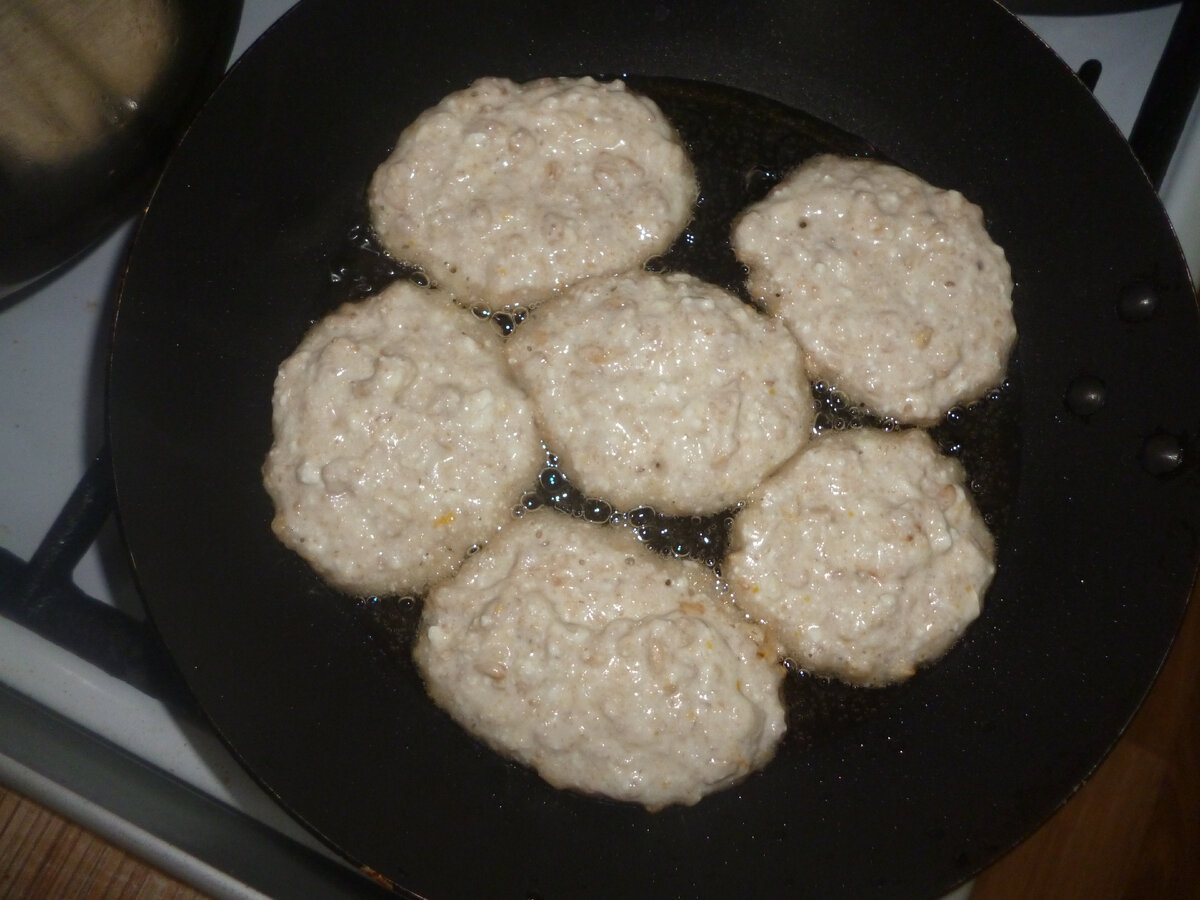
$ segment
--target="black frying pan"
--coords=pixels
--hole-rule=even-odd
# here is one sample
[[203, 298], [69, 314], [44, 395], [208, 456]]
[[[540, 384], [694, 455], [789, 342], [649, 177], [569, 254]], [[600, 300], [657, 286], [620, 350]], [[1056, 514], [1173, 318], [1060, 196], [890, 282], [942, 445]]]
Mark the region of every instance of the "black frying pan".
[[[1125, 143], [1071, 72], [999, 5], [961, 0], [914, 3], [820, 0], [792, 3], [429, 4], [427, 9], [391, 0], [305, 0], [234, 69], [172, 158], [136, 240], [116, 323], [110, 383], [110, 429], [122, 524], [153, 619], [204, 709], [248, 769], [297, 817], [350, 858], [415, 893], [435, 897], [697, 896], [933, 897], [969, 877], [1026, 835], [1063, 801], [1111, 747], [1149, 687], [1176, 630], [1196, 567], [1200, 485], [1192, 457], [1200, 402], [1200, 333], [1187, 271], [1162, 209]], [[313, 321], [346, 295], [330, 272], [375, 278], [358, 241], [365, 183], [403, 125], [443, 95], [486, 73], [518, 78], [583, 72], [706, 81], [740, 89], [819, 118], [816, 141], [836, 132], [978, 202], [1013, 265], [1020, 344], [998, 442], [1015, 462], [1002, 517], [999, 570], [982, 617], [947, 658], [900, 687], [866, 693], [791, 679], [803, 722], [764, 771], [692, 808], [650, 813], [557, 791], [473, 741], [427, 700], [403, 649], [415, 612], [398, 601], [356, 602], [330, 591], [273, 538], [258, 470], [269, 443], [274, 370]]]

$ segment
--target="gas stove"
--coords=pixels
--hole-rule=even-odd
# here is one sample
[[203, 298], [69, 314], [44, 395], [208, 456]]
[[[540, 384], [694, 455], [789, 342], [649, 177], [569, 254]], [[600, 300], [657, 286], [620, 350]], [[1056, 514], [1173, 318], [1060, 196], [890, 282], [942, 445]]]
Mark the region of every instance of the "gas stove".
[[[0, 781], [66, 815], [212, 896], [379, 896], [379, 888], [350, 868], [292, 819], [246, 774], [194, 708], [147, 622], [112, 515], [112, 487], [104, 454], [103, 401], [104, 370], [117, 281], [136, 224], [130, 220], [80, 258], [43, 281], [0, 302], [0, 549]], [[1200, 107], [1195, 103], [1200, 39], [1198, 4], [1188, 2], [1106, 13], [1020, 13], [1027, 24], [1093, 87], [1096, 99], [1126, 136], [1157, 186], [1193, 272], [1200, 272]], [[233, 52], [234, 60], [292, 4], [289, 0], [246, 0]]]

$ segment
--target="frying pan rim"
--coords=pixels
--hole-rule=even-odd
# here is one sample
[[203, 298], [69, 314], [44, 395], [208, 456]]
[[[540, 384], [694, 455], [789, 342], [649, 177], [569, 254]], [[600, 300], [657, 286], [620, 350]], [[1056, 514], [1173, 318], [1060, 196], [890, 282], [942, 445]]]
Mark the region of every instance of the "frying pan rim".
[[[134, 549], [133, 556], [135, 564], [135, 568], [140, 572], [145, 568], [138, 565], [138, 554], [135, 547], [144, 540], [144, 535], [137, 534], [137, 526], [131, 529], [127, 525], [126, 520], [141, 513], [131, 514], [125, 507], [126, 505], [121, 503], [121, 498], [123, 491], [123, 485], [127, 487], [131, 486], [130, 479], [135, 477], [128, 472], [117, 459], [118, 455], [125, 452], [125, 446], [121, 442], [129, 437], [131, 426], [128, 421], [123, 423], [116, 420], [123, 415], [128, 416], [128, 413], [114, 413], [110, 408], [110, 428], [116, 422], [114, 429], [113, 427], [115, 440], [113, 445], [114, 451], [114, 463], [118, 471], [118, 501], [119, 505], [122, 509], [122, 527], [128, 536], [132, 533], [133, 540], [129, 543]], [[126, 361], [118, 359], [118, 343], [122, 341], [128, 341], [127, 333], [129, 324], [123, 332], [121, 320], [123, 315], [128, 317], [130, 314], [126, 308], [126, 304], [123, 290], [121, 305], [122, 309], [118, 316], [117, 323], [114, 330], [113, 371], [124, 370], [121, 368], [127, 365]], [[130, 282], [132, 272], [132, 280], [136, 282], [137, 278], [140, 277], [137, 268], [141, 263], [138, 257], [136, 248], [137, 244], [135, 244], [135, 250], [130, 259], [130, 268], [127, 270], [126, 281], [127, 286]], [[123, 401], [119, 395], [121, 390], [125, 389], [128, 386], [127, 375], [118, 374], [113, 380], [117, 383], [117, 401], [113, 404], [113, 408], [118, 407]], [[155, 578], [148, 578], [146, 587], [149, 588], [145, 592], [148, 597], [155, 597], [159, 592], [159, 588], [154, 584]], [[1190, 580], [1194, 580], [1196, 569], [1194, 551], [1192, 557], [1189, 570], [1190, 572]], [[315, 8], [318, 4], [314, 2], [307, 2], [301, 4], [296, 8], [302, 10]], [[970, 868], [960, 872], [960, 878], [970, 877], [976, 869]], [[147, 228], [146, 221], [149, 221], [149, 216], [139, 230], [138, 237], [138, 243], [142, 242], [143, 236], [143, 229]], [[1154, 670], [1156, 673], [1161, 667], [1162, 661], [1166, 655], [1166, 650], [1164, 649]], [[160, 610], [156, 614], [155, 603], [151, 602], [151, 614], [158, 622]], [[1121, 727], [1128, 723], [1128, 719], [1132, 716], [1133, 711], [1136, 707], [1136, 702], [1131, 710], [1130, 709]], [[236, 749], [238, 743], [236, 739], [229, 741], [227, 736], [227, 740], [235, 750], [235, 755], [239, 755]], [[1110, 749], [1118, 735], [1114, 735], [1108, 745]], [[247, 762], [247, 766], [253, 774], [255, 771], [255, 767]], [[225, 736], [225, 731], [218, 725], [218, 732]], [[1140, 696], [1144, 696], [1145, 691], [1150, 688], [1146, 684]], [[134, 500], [130, 502], [134, 508], [139, 501]], [[296, 13], [296, 9], [285, 18], [290, 19], [292, 15]], [[112, 384], [110, 381], [110, 397], [112, 397]], [[272, 34], [281, 26], [277, 25], [272, 31]], [[1178, 626], [1178, 616], [1175, 622], [1175, 629]], [[999, 853], [993, 851], [992, 859]], [[135, 283], [134, 290], [139, 289], [139, 286]], [[1045, 815], [1047, 815], [1054, 810], [1045, 811]], [[267, 785], [273, 794], [277, 793]], [[331, 842], [332, 846], [339, 846], [335, 843]], [[1091, 766], [1098, 765], [1098, 760]], [[343, 852], [346, 852], [346, 848], [342, 847]], [[1065, 796], [1060, 802], [1065, 802]], [[317, 834], [323, 834], [318, 829]], [[1182, 617], [1182, 610], [1178, 615]], [[139, 581], [141, 581], [141, 577], [139, 573]], [[267, 784], [260, 779], [261, 783]], [[292, 812], [296, 813], [294, 807]], [[281, 24], [286, 26], [286, 22]], [[190, 674], [185, 671], [185, 675]]]

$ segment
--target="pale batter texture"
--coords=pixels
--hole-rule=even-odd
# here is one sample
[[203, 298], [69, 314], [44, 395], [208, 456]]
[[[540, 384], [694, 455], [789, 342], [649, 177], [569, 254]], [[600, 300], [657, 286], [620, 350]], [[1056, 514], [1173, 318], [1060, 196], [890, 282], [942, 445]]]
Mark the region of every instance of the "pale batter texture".
[[467, 729], [502, 753], [534, 768], [549, 784], [659, 808], [672, 804], [692, 804], [767, 763], [786, 727], [779, 691], [784, 671], [764, 629], [743, 619], [718, 595], [714, 573], [697, 563], [653, 555], [624, 529], [587, 523], [545, 507], [519, 518], [427, 597], [414, 657], [433, 699]]
[[738, 605], [768, 623], [791, 656], [803, 669], [860, 684], [879, 685], [908, 678], [917, 667], [941, 656], [980, 613], [982, 600], [994, 572], [993, 538], [963, 486], [963, 470], [957, 461], [941, 455], [924, 431], [885, 432], [865, 428], [822, 435], [766, 482], [735, 519], [724, 572]]
[[292, 356], [280, 366], [275, 385], [273, 415], [274, 441], [264, 467], [264, 482], [275, 504], [274, 530], [278, 537], [307, 560], [329, 583], [355, 595], [415, 592], [454, 570], [474, 545], [487, 541], [505, 523], [544, 463], [544, 455], [526, 395], [510, 378], [497, 330], [454, 304], [446, 294], [406, 282], [397, 282], [373, 298], [341, 307], [311, 329]]
[[985, 228], [981, 210], [956, 191], [936, 188], [903, 169], [871, 160], [822, 155], [804, 163], [734, 223], [733, 244], [738, 257], [749, 269], [749, 292], [786, 320], [804, 349], [810, 377], [830, 383], [877, 414], [908, 423], [932, 424], [956, 404], [975, 399], [1002, 381], [1017, 332], [1011, 310], [1012, 277], [1003, 250], [992, 241]]
[[625, 510], [646, 504], [669, 514], [715, 512], [738, 502], [810, 438], [814, 414], [810, 388], [796, 341], [779, 319], [758, 312], [724, 290], [686, 274], [658, 275], [637, 271], [618, 276], [585, 281], [568, 290], [561, 301], [535, 309], [506, 345], [515, 376], [529, 393], [549, 445], [576, 486]]
[[377, 170], [368, 193], [371, 221], [385, 249], [396, 258], [422, 267], [429, 277], [468, 304], [494, 308], [540, 302], [581, 277], [623, 271], [666, 249], [688, 221], [698, 192], [693, 168], [671, 124], [652, 101], [628, 90], [621, 81], [598, 82], [590, 78], [547, 78], [523, 84], [496, 77], [482, 78], [423, 113], [402, 133], [392, 154]]

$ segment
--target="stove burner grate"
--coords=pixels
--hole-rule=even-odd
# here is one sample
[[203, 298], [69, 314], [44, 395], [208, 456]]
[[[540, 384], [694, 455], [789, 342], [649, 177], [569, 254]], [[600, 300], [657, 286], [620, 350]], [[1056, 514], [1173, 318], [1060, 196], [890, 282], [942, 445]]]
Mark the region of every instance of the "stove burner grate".
[[86, 594], [73, 583], [73, 571], [115, 509], [115, 487], [107, 445], [95, 457], [28, 563], [0, 547], [0, 614], [136, 688], [183, 711], [196, 712], [196, 704], [151, 622], [137, 619]]

